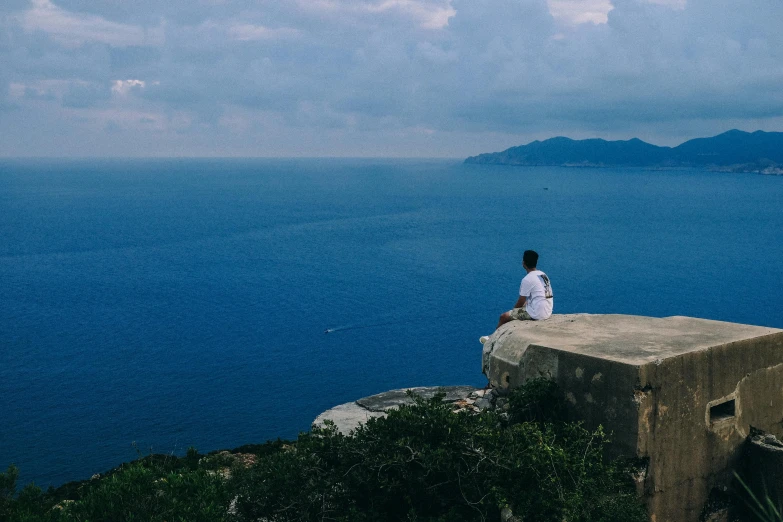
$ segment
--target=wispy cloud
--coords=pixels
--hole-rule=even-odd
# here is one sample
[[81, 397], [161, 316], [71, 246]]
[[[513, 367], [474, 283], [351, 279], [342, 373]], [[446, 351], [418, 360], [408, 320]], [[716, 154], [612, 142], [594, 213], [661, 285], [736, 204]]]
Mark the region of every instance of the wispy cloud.
[[235, 40], [244, 41], [272, 40], [296, 38], [302, 33], [299, 30], [290, 28], [271, 28], [260, 25], [256, 25], [244, 23], [232, 25], [228, 28], [228, 35]]
[[549, 11], [555, 19], [565, 24], [574, 26], [586, 23], [599, 24], [606, 24], [608, 21], [608, 14], [614, 7], [610, 0], [548, 0]]
[[22, 14], [21, 19], [22, 26], [27, 32], [41, 31], [47, 34], [60, 43], [67, 46], [78, 46], [91, 42], [99, 42], [119, 47], [132, 46], [161, 45], [164, 40], [163, 27], [148, 28], [111, 21], [96, 15], [74, 13], [61, 8], [56, 5], [50, 0], [31, 0], [31, 8]]
[[377, 4], [373, 4], [365, 5], [364, 8], [369, 12], [376, 12], [381, 13], [392, 10], [396, 10], [407, 14], [420, 21], [422, 27], [432, 29], [440, 29], [446, 27], [450, 18], [454, 16], [456, 12], [449, 2], [441, 4], [411, 0], [385, 0]]
[[301, 9], [312, 11], [323, 11], [378, 14], [396, 12], [408, 17], [422, 28], [431, 29], [443, 29], [448, 25], [449, 19], [455, 15], [456, 11], [449, 0], [383, 0], [377, 1], [357, 0], [297, 0]]
[[24, 83], [12, 83], [9, 87], [10, 94], [15, 97], [29, 96], [36, 98], [43, 98], [60, 99], [74, 86], [85, 86], [87, 82], [76, 80], [50, 79], [45, 79]]
[[92, 109], [72, 110], [65, 111], [86, 121], [94, 128], [107, 129], [135, 129], [147, 131], [151, 130], [158, 131], [164, 131], [169, 128], [171, 124], [169, 118], [162, 114], [156, 112], [130, 109], [114, 108], [108, 108], [106, 109]]
[[687, 0], [645, 0], [652, 4], [664, 5], [670, 7], [674, 9], [683, 10], [685, 9], [687, 4]]

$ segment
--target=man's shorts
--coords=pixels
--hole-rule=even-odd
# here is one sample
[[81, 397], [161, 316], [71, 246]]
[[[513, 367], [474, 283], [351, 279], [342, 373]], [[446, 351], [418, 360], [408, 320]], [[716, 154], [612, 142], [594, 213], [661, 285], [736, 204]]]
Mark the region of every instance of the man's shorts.
[[515, 308], [508, 311], [508, 313], [512, 319], [517, 320], [534, 320], [527, 312], [525, 306], [520, 308]]

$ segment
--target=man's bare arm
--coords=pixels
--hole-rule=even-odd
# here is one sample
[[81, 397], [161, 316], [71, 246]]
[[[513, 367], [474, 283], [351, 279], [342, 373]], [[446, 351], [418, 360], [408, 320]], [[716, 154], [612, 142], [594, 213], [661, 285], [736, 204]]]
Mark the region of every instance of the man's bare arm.
[[515, 308], [520, 308], [524, 306], [526, 302], [526, 297], [524, 296], [520, 296], [514, 307]]

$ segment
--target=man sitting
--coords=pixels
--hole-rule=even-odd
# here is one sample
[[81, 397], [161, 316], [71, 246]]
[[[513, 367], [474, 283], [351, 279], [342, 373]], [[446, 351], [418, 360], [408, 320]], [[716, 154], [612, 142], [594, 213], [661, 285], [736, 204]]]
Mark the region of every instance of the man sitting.
[[[553, 294], [550, 280], [545, 273], [537, 269], [538, 254], [532, 250], [526, 250], [523, 254], [523, 267], [527, 273], [521, 282], [518, 299], [513, 309], [501, 314], [496, 328], [513, 320], [545, 320], [551, 316], [553, 308]], [[479, 339], [483, 345], [489, 336], [484, 336]]]

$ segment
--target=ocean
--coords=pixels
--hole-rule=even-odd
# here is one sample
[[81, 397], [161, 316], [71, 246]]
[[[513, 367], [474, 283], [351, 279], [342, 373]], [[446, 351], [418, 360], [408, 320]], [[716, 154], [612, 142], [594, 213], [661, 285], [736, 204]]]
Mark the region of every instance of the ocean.
[[182, 454], [192, 445], [202, 452], [298, 435], [324, 409], [371, 394], [400, 387], [464, 384], [482, 386], [480, 336], [492, 332], [498, 315], [516, 302], [524, 249], [539, 251], [539, 267], [551, 277], [557, 313], [617, 313], [656, 316], [683, 315], [783, 328], [783, 177], [708, 172], [464, 165], [458, 160], [283, 159], [3, 160], [0, 166], [0, 469], [16, 463], [22, 484], [32, 481], [44, 487], [84, 478], [150, 452]]

